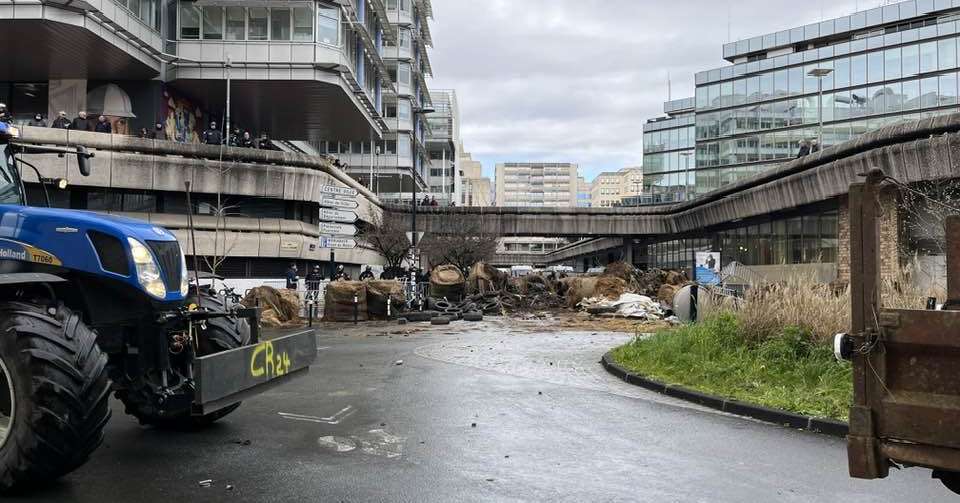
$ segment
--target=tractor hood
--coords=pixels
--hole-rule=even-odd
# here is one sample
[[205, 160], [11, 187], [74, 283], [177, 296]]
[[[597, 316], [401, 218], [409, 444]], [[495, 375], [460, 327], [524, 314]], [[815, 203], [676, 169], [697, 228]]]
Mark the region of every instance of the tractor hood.
[[[0, 205], [0, 260], [19, 260], [90, 273], [129, 283], [158, 301], [182, 301], [181, 280], [184, 276], [182, 252], [174, 235], [165, 229], [144, 221], [118, 216], [83, 211], [4, 205]], [[139, 257], [152, 256], [155, 268], [144, 275], [135, 263], [133, 247], [127, 238], [134, 239], [149, 250], [149, 254], [139, 253]], [[156, 286], [150, 295], [143, 279], [158, 273], [166, 291], [163, 297], [158, 297]]]

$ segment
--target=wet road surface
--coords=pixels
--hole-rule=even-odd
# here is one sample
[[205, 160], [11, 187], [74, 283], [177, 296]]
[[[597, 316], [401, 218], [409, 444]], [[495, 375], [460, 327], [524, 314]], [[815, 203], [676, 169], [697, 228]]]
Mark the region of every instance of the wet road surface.
[[[111, 502], [266, 501], [273, 502], [583, 501], [729, 502], [764, 501], [812, 502], [957, 501], [924, 470], [892, 471], [890, 479], [870, 482], [847, 479], [844, 441], [839, 439], [791, 430], [696, 407], [631, 386], [608, 375], [597, 362], [605, 350], [630, 338], [627, 334], [571, 332], [494, 320], [475, 325], [459, 324], [406, 334], [410, 326], [321, 333], [318, 337], [319, 360], [308, 377], [245, 402], [239, 410], [202, 433], [169, 432], [139, 426], [116, 401], [104, 444], [85, 467], [22, 500], [58, 502]], [[212, 479], [208, 488], [198, 482]]]

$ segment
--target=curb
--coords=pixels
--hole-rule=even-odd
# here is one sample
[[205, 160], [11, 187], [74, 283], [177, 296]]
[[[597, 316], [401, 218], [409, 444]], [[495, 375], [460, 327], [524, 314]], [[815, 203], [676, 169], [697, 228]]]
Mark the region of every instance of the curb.
[[670, 385], [630, 372], [615, 362], [610, 351], [601, 358], [601, 363], [608, 372], [626, 382], [661, 394], [701, 405], [712, 409], [797, 429], [839, 437], [845, 437], [848, 433], [848, 424], [840, 421], [806, 416], [786, 411], [719, 397], [675, 385]]

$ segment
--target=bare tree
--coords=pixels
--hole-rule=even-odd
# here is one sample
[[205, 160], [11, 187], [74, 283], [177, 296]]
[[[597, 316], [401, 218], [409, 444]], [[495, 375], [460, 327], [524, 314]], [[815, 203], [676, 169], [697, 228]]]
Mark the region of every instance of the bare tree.
[[388, 269], [396, 270], [400, 268], [410, 249], [411, 245], [404, 229], [405, 220], [397, 214], [390, 212], [385, 212], [381, 214], [375, 214], [371, 221], [360, 232], [359, 239], [363, 244], [385, 258]]
[[479, 219], [472, 215], [454, 212], [444, 213], [440, 219], [439, 229], [424, 237], [423, 250], [431, 265], [442, 265], [447, 264], [456, 265], [465, 275], [476, 262], [488, 262], [495, 256], [500, 236], [486, 232]]

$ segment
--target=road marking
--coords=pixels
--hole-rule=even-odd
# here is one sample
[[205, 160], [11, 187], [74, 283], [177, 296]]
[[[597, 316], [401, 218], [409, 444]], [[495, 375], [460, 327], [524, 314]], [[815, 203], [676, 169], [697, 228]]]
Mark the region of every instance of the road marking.
[[289, 413], [281, 412], [277, 412], [281, 417], [292, 420], [334, 425], [338, 424], [356, 412], [352, 405], [349, 405], [332, 416], [328, 417], [320, 417]]

